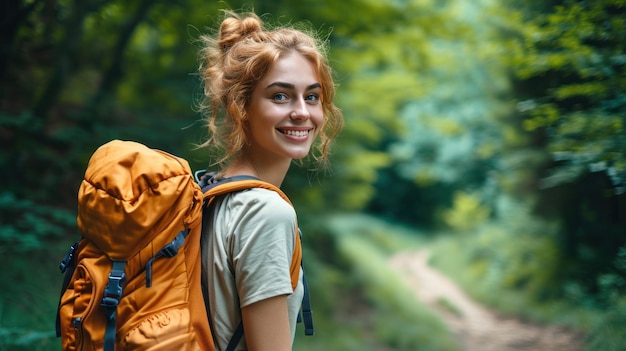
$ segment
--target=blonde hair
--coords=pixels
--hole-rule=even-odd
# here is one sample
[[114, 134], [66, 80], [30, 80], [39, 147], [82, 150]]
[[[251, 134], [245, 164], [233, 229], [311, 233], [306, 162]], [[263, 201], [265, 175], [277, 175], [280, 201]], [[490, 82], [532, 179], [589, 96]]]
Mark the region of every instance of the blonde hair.
[[324, 121], [320, 129], [314, 148], [313, 158], [324, 166], [327, 161], [332, 140], [337, 136], [343, 125], [343, 117], [341, 111], [334, 104], [335, 87], [332, 76], [332, 72], [326, 57], [326, 43], [317, 39], [314, 35], [306, 33], [302, 30], [284, 27], [266, 31], [263, 21], [254, 13], [239, 15], [231, 11], [225, 11], [225, 17], [216, 36], [204, 35], [199, 38], [203, 46], [200, 51], [200, 73], [204, 89], [204, 96], [200, 109], [205, 113], [209, 136], [202, 146], [218, 153], [215, 164], [222, 165], [237, 157], [247, 144], [246, 125], [247, 116], [246, 109], [256, 83], [266, 74], [277, 60], [294, 51], [300, 54], [312, 63], [318, 75], [322, 89], [321, 101], [324, 114]]

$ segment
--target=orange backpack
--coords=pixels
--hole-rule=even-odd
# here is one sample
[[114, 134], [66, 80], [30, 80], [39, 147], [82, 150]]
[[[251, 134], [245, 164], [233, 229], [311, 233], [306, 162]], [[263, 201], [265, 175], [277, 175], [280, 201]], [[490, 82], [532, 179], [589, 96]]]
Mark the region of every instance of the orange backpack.
[[[92, 155], [78, 193], [78, 227], [82, 235], [82, 239], [72, 246], [60, 266], [65, 275], [57, 317], [57, 336], [62, 337], [62, 350], [151, 350], [196, 350], [211, 351], [215, 350], [201, 283], [201, 254], [202, 211], [216, 196], [253, 187], [259, 187], [274, 190], [290, 203], [285, 194], [275, 186], [258, 180], [234, 180], [210, 185], [205, 193], [194, 179], [187, 161], [159, 150], [155, 150], [135, 142], [115, 140], [102, 146]], [[296, 243], [291, 269], [293, 287], [297, 286], [302, 254], [299, 233], [295, 227]], [[306, 323], [311, 319], [309, 303], [302, 303]], [[306, 334], [312, 335], [312, 325], [306, 324]], [[239, 336], [233, 336], [234, 347], [243, 332], [239, 331]]]

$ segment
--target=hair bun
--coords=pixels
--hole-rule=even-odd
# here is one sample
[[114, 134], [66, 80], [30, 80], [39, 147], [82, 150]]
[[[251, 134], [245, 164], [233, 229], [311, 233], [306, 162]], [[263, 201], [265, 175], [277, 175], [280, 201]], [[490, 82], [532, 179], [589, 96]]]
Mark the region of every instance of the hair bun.
[[222, 49], [223, 52], [225, 52], [238, 42], [245, 38], [249, 37], [255, 33], [260, 33], [263, 29], [263, 25], [261, 19], [253, 13], [242, 18], [237, 16], [225, 18], [220, 27], [218, 44]]

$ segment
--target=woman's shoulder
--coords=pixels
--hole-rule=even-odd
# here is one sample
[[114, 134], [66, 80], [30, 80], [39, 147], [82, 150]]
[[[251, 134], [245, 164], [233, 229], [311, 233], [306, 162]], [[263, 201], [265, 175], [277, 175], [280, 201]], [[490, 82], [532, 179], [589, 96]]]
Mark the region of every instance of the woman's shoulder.
[[[276, 236], [282, 232], [286, 234], [293, 233], [293, 229], [297, 222], [297, 216], [293, 207], [287, 202], [276, 192], [268, 189], [258, 188], [253, 188], [246, 190], [230, 194], [224, 199], [226, 208], [222, 212], [224, 223], [227, 227], [234, 226], [238, 228], [235, 232], [240, 232], [239, 238], [243, 240], [248, 236], [244, 233]], [[271, 230], [261, 230], [261, 228], [271, 228]], [[294, 235], [287, 235], [284, 237], [291, 237]]]
[[291, 216], [295, 215], [295, 211], [292, 206], [276, 192], [272, 190], [263, 188], [252, 188], [230, 194], [227, 200], [231, 208], [244, 208], [259, 214], [273, 217], [278, 216]]

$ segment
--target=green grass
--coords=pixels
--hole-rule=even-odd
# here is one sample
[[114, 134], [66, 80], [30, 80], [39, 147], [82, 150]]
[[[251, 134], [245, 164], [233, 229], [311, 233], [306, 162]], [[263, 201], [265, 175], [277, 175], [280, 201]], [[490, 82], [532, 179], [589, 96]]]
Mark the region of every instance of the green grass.
[[340, 239], [346, 235], [354, 235], [376, 247], [378, 254], [388, 257], [402, 250], [409, 250], [423, 248], [430, 240], [421, 232], [416, 229], [401, 225], [393, 224], [366, 214], [352, 213], [354, 214], [344, 214], [328, 217], [327, 221], [333, 232]]
[[354, 286], [358, 286], [374, 316], [369, 327], [378, 340], [392, 350], [419, 350], [423, 351], [434, 350], [460, 350], [453, 337], [438, 317], [416, 300], [414, 292], [405, 284], [397, 272], [390, 267], [388, 259], [392, 254], [402, 250], [419, 249], [422, 241], [418, 233], [407, 228], [390, 224], [371, 217], [360, 215], [352, 215], [332, 218], [329, 222], [338, 243], [338, 250], [349, 263], [350, 270], [345, 278]]
[[446, 298], [441, 297], [437, 299], [437, 305], [443, 309], [449, 312], [458, 317], [463, 317], [463, 313], [462, 312], [459, 308]]
[[56, 312], [63, 276], [58, 269], [58, 265], [64, 254], [65, 245], [60, 246], [51, 244], [48, 250], [36, 250], [25, 252], [8, 252], [2, 255], [7, 265], [5, 269], [0, 270], [0, 280], [4, 283], [0, 293], [0, 351], [25, 350], [39, 351], [60, 350], [60, 340], [56, 338], [55, 329]]
[[589, 351], [601, 350], [606, 351], [626, 351], [626, 298], [623, 298], [621, 302], [605, 315], [602, 319], [591, 331], [588, 344], [586, 350]]

